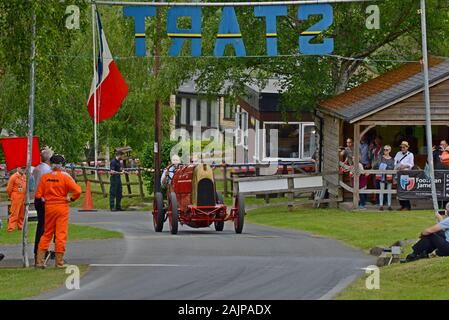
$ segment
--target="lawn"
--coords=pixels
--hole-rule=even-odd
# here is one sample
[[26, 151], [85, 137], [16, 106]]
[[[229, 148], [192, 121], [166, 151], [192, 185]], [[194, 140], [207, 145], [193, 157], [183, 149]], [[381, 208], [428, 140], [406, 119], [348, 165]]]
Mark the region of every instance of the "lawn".
[[[123, 238], [123, 234], [119, 232], [115, 231], [111, 231], [99, 228], [94, 227], [71, 224], [70, 223], [69, 228], [68, 241], [85, 240], [95, 240], [117, 238]], [[16, 232], [8, 233], [4, 227], [3, 229], [0, 230], [0, 244], [4, 245], [7, 244], [18, 244], [22, 243], [22, 232], [14, 231]], [[34, 243], [34, 239], [36, 226], [36, 222], [29, 222], [28, 239], [28, 243]]]
[[433, 258], [406, 264], [395, 264], [380, 268], [380, 288], [377, 290], [367, 290], [365, 286], [365, 280], [368, 275], [364, 275], [336, 297], [336, 299], [343, 300], [441, 300], [449, 300], [449, 281], [447, 281], [447, 275], [449, 272], [449, 258]]
[[421, 230], [434, 223], [433, 213], [429, 211], [391, 212], [348, 212], [337, 209], [295, 209], [289, 213], [285, 205], [281, 207], [270, 207], [249, 211], [247, 217], [247, 221], [253, 223], [298, 230], [302, 230], [340, 240], [351, 246], [362, 249], [366, 251], [377, 245], [390, 245], [398, 240], [415, 239]]
[[[389, 246], [398, 240], [414, 240], [423, 229], [435, 223], [432, 212], [428, 211], [395, 212], [348, 212], [336, 209], [296, 209], [289, 213], [286, 207], [270, 207], [249, 211], [246, 218], [248, 222], [258, 224], [304, 231], [342, 241], [348, 245], [368, 252], [372, 247], [379, 245]], [[445, 277], [449, 270], [449, 258], [433, 258], [406, 264], [396, 264], [380, 268], [380, 290], [369, 290], [365, 288], [366, 275], [360, 278], [338, 295], [336, 299], [449, 299], [449, 282]], [[410, 245], [403, 249], [403, 255], [410, 253]]]
[[[66, 274], [64, 269], [50, 268], [42, 270], [43, 269], [27, 268], [16, 269], [8, 268], [0, 268], [0, 282], [2, 285], [0, 292], [0, 300], [15, 300], [29, 298], [59, 287], [63, 286], [67, 278], [70, 274]], [[79, 266], [81, 276], [87, 272], [88, 267], [84, 265]]]

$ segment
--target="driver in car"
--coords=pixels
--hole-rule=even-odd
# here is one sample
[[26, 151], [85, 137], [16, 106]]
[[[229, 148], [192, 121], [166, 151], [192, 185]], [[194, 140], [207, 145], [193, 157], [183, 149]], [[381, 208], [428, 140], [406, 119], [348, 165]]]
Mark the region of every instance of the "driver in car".
[[180, 158], [179, 156], [175, 154], [171, 157], [171, 161], [170, 165], [166, 168], [164, 170], [161, 177], [161, 185], [165, 187], [166, 187], [170, 184], [175, 172], [178, 168], [181, 163]]

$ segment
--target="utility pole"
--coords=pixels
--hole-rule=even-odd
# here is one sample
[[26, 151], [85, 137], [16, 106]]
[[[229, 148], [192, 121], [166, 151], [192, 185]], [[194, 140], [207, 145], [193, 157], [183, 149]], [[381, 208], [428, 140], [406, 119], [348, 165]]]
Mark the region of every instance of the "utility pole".
[[426, 140], [427, 144], [428, 164], [430, 168], [431, 189], [432, 195], [432, 200], [435, 213], [437, 215], [439, 207], [438, 204], [434, 170], [434, 166], [432, 146], [433, 146], [432, 141], [431, 116], [430, 103], [429, 74], [428, 69], [428, 60], [427, 39], [426, 16], [426, 11], [425, 0], [420, 0], [421, 27], [422, 31], [422, 46], [423, 64], [422, 62], [424, 77], [424, 87], [425, 103], [426, 125]]
[[[159, 95], [156, 91], [155, 113], [154, 126], [155, 131], [154, 132], [154, 193], [159, 192], [160, 190], [160, 180], [161, 160], [160, 156], [161, 142], [161, 105]], [[154, 45], [154, 64], [153, 69], [154, 79], [157, 85], [157, 83], [160, 70], [160, 63], [161, 41], [160, 37], [161, 29], [161, 15], [159, 9], [157, 9], [156, 18], [156, 37]]]
[[36, 31], [36, 15], [33, 9], [32, 22], [31, 54], [30, 83], [29, 107], [28, 118], [28, 136], [27, 155], [26, 178], [26, 189], [25, 206], [24, 223], [22, 233], [22, 246], [23, 266], [27, 268], [29, 264], [27, 249], [27, 239], [28, 221], [30, 201], [30, 184], [32, 157], [33, 138], [34, 124], [34, 115], [35, 93], [35, 63], [36, 49], [35, 45]]

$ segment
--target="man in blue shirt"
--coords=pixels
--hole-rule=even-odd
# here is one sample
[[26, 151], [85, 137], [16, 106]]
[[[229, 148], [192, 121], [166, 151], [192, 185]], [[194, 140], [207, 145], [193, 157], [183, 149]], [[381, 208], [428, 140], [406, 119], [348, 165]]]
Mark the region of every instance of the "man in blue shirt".
[[124, 153], [120, 151], [116, 151], [116, 157], [111, 161], [110, 166], [110, 207], [111, 211], [123, 211], [122, 207], [121, 209], [122, 189], [121, 174], [123, 174], [123, 169], [121, 163], [122, 158], [123, 160]]
[[[41, 158], [41, 162], [34, 170], [32, 176], [34, 180], [36, 188], [37, 188], [42, 176], [53, 171], [50, 166], [50, 159], [54, 153], [51, 148], [45, 147], [41, 152], [40, 156]], [[36, 229], [34, 250], [35, 260], [35, 265], [37, 262], [37, 254], [39, 242], [41, 237], [44, 232], [45, 220], [45, 209], [44, 202], [40, 199], [35, 199], [34, 203], [37, 214], [37, 218], [38, 220]]]
[[449, 219], [448, 215], [449, 211], [449, 204], [446, 206], [445, 215], [436, 214], [436, 216], [438, 223], [429, 228], [425, 229], [420, 235], [420, 239], [413, 247], [413, 253], [409, 254], [406, 259], [406, 262], [414, 261], [423, 258], [427, 258], [429, 254], [435, 250], [436, 256], [449, 256]]

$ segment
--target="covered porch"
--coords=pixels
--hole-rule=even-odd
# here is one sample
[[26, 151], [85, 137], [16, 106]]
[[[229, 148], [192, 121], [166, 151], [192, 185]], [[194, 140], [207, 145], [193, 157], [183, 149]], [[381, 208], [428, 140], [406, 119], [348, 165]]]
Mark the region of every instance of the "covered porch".
[[[346, 139], [352, 138], [354, 142], [353, 151], [355, 165], [359, 162], [361, 157], [360, 150], [360, 142], [362, 138], [369, 143], [373, 142], [375, 137], [381, 137], [383, 146], [389, 144], [392, 148], [391, 156], [394, 157], [398, 151], [401, 141], [408, 141], [410, 145], [410, 150], [415, 156], [415, 165], [414, 169], [421, 170], [425, 167], [427, 159], [427, 148], [425, 132], [425, 112], [423, 90], [423, 78], [420, 64], [409, 63], [402, 66], [346, 92], [326, 101], [322, 102], [317, 112], [317, 117], [322, 124], [323, 140], [323, 171], [329, 172], [335, 170], [350, 171], [354, 178], [352, 183], [348, 176], [342, 173], [323, 177], [330, 193], [343, 199], [350, 194], [353, 207], [357, 208], [360, 194], [377, 194], [381, 193], [370, 184], [366, 190], [359, 190], [359, 178], [361, 174], [397, 174], [397, 171], [359, 170], [358, 166], [349, 167], [341, 162], [338, 151], [345, 146]], [[433, 57], [430, 61], [430, 84], [432, 124], [432, 135], [433, 145], [439, 145], [440, 140], [449, 140], [449, 59]], [[383, 192], [397, 194], [394, 187], [391, 191]]]

